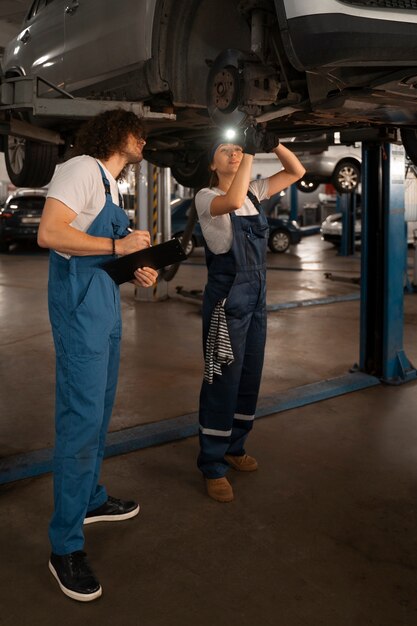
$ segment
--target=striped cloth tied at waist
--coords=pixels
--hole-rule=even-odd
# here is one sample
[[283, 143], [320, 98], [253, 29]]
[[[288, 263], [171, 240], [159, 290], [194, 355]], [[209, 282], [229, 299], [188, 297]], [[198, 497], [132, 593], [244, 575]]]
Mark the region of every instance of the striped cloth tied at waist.
[[206, 344], [205, 359], [204, 379], [207, 383], [212, 384], [214, 374], [222, 375], [221, 365], [231, 365], [234, 361], [234, 357], [229, 335], [224, 306], [226, 300], [222, 299], [216, 304], [211, 317], [209, 330]]

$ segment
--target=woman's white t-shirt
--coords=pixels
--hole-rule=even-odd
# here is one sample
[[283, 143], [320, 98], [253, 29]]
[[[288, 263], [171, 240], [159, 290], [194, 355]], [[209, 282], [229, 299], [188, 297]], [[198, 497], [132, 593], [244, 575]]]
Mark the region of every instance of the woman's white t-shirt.
[[[98, 165], [100, 163], [109, 182], [113, 202], [119, 205], [119, 190], [116, 180], [101, 162], [90, 156], [83, 155], [72, 158], [58, 167], [48, 188], [47, 197], [55, 198], [67, 206], [77, 214], [70, 225], [78, 230], [86, 232], [96, 217], [104, 207], [106, 197], [101, 172]], [[70, 255], [59, 253], [66, 258], [70, 258]]]
[[[226, 193], [215, 187], [213, 188], [203, 188], [196, 194], [195, 201], [197, 212], [203, 235], [209, 249], [215, 254], [223, 254], [230, 250], [233, 240], [233, 231], [230, 214], [212, 216], [210, 212], [211, 203], [216, 196], [223, 195]], [[268, 179], [259, 179], [250, 182], [249, 186], [249, 190], [261, 201], [269, 198], [269, 183]], [[258, 213], [256, 208], [247, 196], [241, 208], [235, 211], [237, 216], [254, 215]]]

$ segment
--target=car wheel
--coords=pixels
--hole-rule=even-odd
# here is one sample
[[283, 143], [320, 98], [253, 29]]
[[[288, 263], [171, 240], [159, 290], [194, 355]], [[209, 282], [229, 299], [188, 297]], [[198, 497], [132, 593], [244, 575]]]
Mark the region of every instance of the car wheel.
[[403, 145], [408, 156], [417, 167], [417, 131], [414, 129], [401, 129], [400, 132]]
[[204, 153], [196, 155], [193, 159], [187, 158], [181, 159], [177, 159], [175, 163], [171, 167], [171, 172], [173, 176], [180, 185], [189, 188], [197, 189], [208, 186], [210, 177], [208, 160]]
[[243, 96], [245, 92], [243, 80], [243, 69], [246, 63], [255, 68], [260, 61], [254, 54], [235, 49], [228, 48], [218, 55], [211, 65], [207, 80], [206, 93], [207, 107], [210, 117], [217, 126], [222, 127], [226, 125], [230, 127], [244, 126], [249, 114], [243, 110]]
[[43, 144], [24, 139], [20, 137], [8, 136], [4, 146], [6, 167], [11, 182], [17, 187], [42, 187], [49, 183], [54, 172], [58, 159], [58, 146], [50, 144]]
[[358, 163], [351, 161], [342, 161], [336, 165], [332, 177], [332, 183], [338, 193], [347, 193], [356, 190], [359, 184], [361, 173], [360, 166]]
[[300, 191], [305, 193], [309, 193], [313, 192], [318, 188], [320, 183], [304, 177], [296, 183], [296, 188]]
[[[195, 242], [193, 237], [191, 237], [187, 244], [187, 245], [184, 249], [186, 256], [190, 256], [194, 250], [195, 246]], [[178, 239], [181, 243], [182, 245], [182, 240], [183, 234], [182, 232], [174, 234], [176, 235], [173, 236]]]
[[281, 229], [277, 229], [270, 234], [268, 241], [268, 245], [270, 249], [273, 253], [285, 253], [289, 249], [290, 243], [290, 237], [287, 231]]

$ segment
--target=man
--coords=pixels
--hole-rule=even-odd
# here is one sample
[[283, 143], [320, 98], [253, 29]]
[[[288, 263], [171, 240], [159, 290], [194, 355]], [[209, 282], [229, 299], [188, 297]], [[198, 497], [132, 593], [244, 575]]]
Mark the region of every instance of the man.
[[[121, 324], [119, 288], [101, 266], [115, 255], [122, 256], [150, 246], [150, 234], [145, 231], [130, 231], [127, 215], [122, 208], [116, 181], [127, 165], [140, 162], [145, 143], [143, 124], [133, 112], [117, 109], [97, 115], [85, 124], [78, 135], [75, 148], [77, 156], [64, 163], [57, 171], [50, 185], [39, 229], [38, 244], [51, 249], [48, 291], [49, 312], [56, 353], [56, 434], [54, 461], [54, 512], [48, 529], [52, 550], [49, 567], [64, 594], [78, 601], [91, 601], [102, 595], [102, 589], [90, 567], [84, 551], [83, 524], [101, 521], [120, 521], [138, 515], [139, 506], [136, 502], [113, 499], [98, 482], [106, 437], [116, 391], [120, 353]], [[158, 274], [150, 267], [135, 271], [135, 284], [145, 287], [153, 286]]]

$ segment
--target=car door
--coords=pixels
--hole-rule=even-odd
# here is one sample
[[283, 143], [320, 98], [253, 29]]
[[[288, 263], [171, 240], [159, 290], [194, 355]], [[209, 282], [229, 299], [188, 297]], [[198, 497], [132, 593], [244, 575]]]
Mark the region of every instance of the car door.
[[5, 60], [6, 69], [16, 68], [28, 75], [38, 75], [56, 84], [62, 84], [62, 71], [64, 40], [64, 0], [34, 0], [26, 18], [22, 24], [22, 28], [13, 45], [8, 51], [8, 56]]
[[67, 0], [65, 19], [65, 55], [64, 59], [66, 88], [70, 91], [84, 90], [107, 79], [129, 71], [151, 56], [150, 47], [152, 23], [156, 0], [74, 0]]
[[330, 66], [351, 67], [362, 63], [371, 67], [381, 67], [404, 66], [408, 63], [414, 68], [417, 51], [417, 16], [415, 2], [362, 0], [274, 0], [287, 54], [294, 66], [301, 70]]

